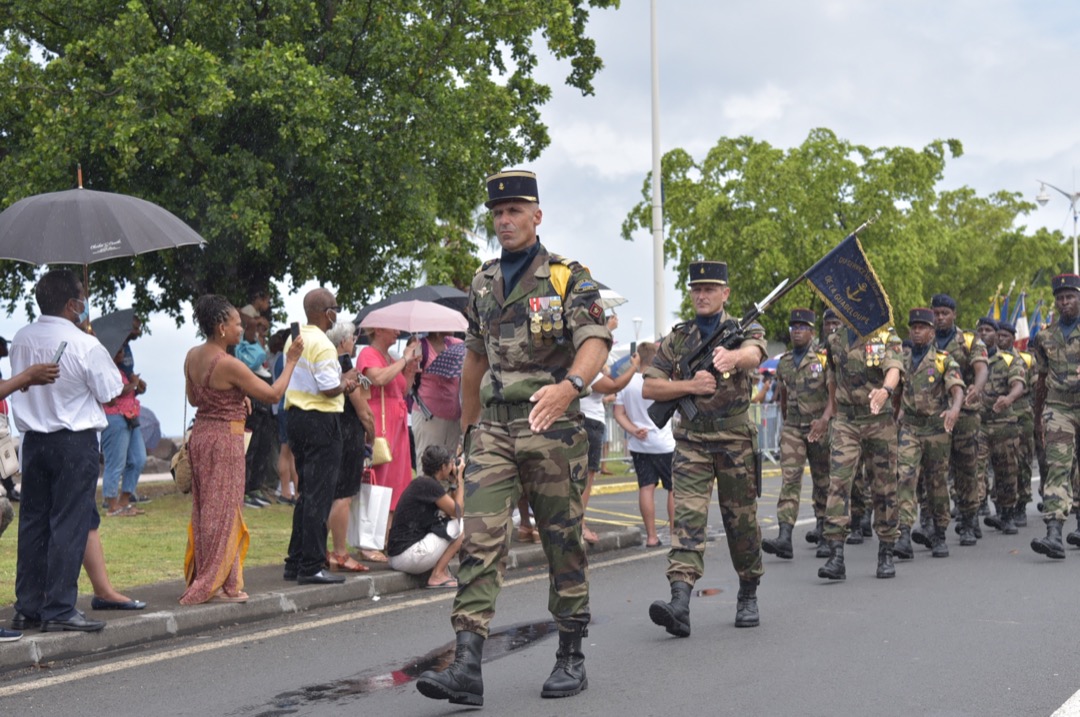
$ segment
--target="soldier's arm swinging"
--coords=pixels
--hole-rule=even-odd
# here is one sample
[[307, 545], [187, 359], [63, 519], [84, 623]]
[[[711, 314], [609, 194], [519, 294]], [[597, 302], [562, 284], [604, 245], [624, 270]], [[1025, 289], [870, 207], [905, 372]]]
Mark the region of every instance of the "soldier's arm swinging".
[[894, 367], [890, 369], [886, 372], [882, 388], [875, 389], [870, 392], [870, 408], [872, 414], [877, 415], [883, 407], [891, 395], [899, 384], [900, 378], [900, 370]]
[[959, 385], [954, 385], [950, 391], [950, 395], [952, 400], [949, 408], [940, 415], [943, 419], [945, 432], [951, 433], [959, 416], [964, 400], [964, 389]]
[[983, 390], [989, 375], [987, 363], [980, 361], [974, 364], [974, 370], [975, 374], [972, 386], [968, 388], [967, 395], [964, 403], [971, 407], [977, 407], [980, 402]]
[[486, 354], [477, 353], [466, 349], [461, 377], [461, 404], [462, 408], [461, 423], [462, 434], [465, 434], [469, 426], [476, 424], [479, 420], [481, 412], [480, 393], [480, 386], [482, 378], [489, 368], [489, 362]]
[[[535, 404], [529, 415], [530, 428], [535, 432], [544, 432], [559, 418], [564, 415], [569, 405], [578, 395], [572, 384], [566, 380], [542, 387], [529, 398]], [[575, 355], [574, 361], [567, 374], [581, 377], [586, 386], [590, 385], [605, 361], [609, 350], [608, 341], [598, 337], [591, 337], [582, 342]]]

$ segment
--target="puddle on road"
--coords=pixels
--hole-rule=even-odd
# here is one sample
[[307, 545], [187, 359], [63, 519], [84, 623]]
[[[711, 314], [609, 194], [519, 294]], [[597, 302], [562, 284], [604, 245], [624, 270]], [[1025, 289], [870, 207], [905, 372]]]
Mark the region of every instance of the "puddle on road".
[[[391, 688], [406, 684], [418, 678], [420, 674], [429, 669], [443, 670], [453, 662], [456, 642], [450, 642], [421, 657], [411, 660], [403, 666], [376, 668], [342, 680], [307, 686], [276, 695], [270, 704], [263, 707], [255, 717], [278, 717], [294, 714], [305, 706], [345, 702], [381, 689]], [[557, 627], [552, 620], [542, 622], [514, 624], [490, 634], [484, 645], [483, 663], [487, 663], [505, 656], [557, 632]], [[598, 624], [594, 616], [592, 624]]]

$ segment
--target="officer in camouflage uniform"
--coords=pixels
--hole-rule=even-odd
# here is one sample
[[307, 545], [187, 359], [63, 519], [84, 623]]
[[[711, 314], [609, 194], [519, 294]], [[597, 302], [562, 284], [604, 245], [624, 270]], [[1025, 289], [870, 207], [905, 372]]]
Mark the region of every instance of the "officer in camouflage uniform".
[[[910, 309], [908, 326], [912, 347], [904, 350], [904, 383], [902, 393], [902, 415], [898, 436], [898, 474], [897, 497], [900, 528], [900, 537], [894, 547], [894, 556], [910, 560], [913, 556], [912, 540], [931, 549], [933, 557], [948, 557], [949, 553], [945, 538], [950, 516], [950, 504], [947, 480], [952, 431], [959, 416], [964, 397], [964, 387], [959, 365], [945, 352], [938, 351], [932, 346], [934, 319], [933, 311], [927, 307]], [[931, 535], [912, 529], [916, 519], [916, 484], [921, 479], [924, 483], [933, 518]]]
[[979, 320], [977, 328], [980, 338], [988, 346], [989, 374], [982, 396], [982, 427], [979, 474], [985, 477], [987, 460], [992, 464], [994, 471], [993, 501], [995, 506], [995, 515], [985, 517], [984, 523], [1008, 535], [1015, 535], [1018, 531], [1013, 518], [1017, 496], [1017, 479], [1019, 471], [1020, 436], [1014, 404], [1022, 398], [1028, 382], [1023, 362], [1011, 349], [998, 350], [998, 323], [986, 317]]
[[1037, 432], [1043, 435], [1048, 468], [1043, 484], [1044, 519], [1047, 531], [1046, 537], [1032, 540], [1031, 547], [1036, 552], [1055, 559], [1065, 559], [1061, 535], [1064, 522], [1073, 503], [1071, 476], [1077, 447], [1077, 437], [1080, 432], [1080, 331], [1076, 331], [1080, 318], [1080, 275], [1063, 273], [1052, 280], [1056, 313], [1055, 321], [1035, 335], [1032, 349], [1038, 369], [1034, 409]]
[[829, 401], [826, 416], [832, 419], [830, 483], [824, 535], [830, 551], [829, 560], [817, 571], [820, 579], [845, 580], [844, 547], [845, 531], [859, 529], [850, 523], [850, 505], [853, 479], [861, 457], [871, 483], [875, 530], [879, 539], [877, 578], [895, 577], [892, 550], [899, 535], [896, 496], [897, 472], [896, 463], [897, 427], [892, 414], [890, 400], [903, 375], [901, 341], [891, 328], [860, 339], [851, 329], [842, 328], [829, 336], [827, 344], [827, 370]]
[[678, 324], [662, 341], [651, 366], [644, 371], [643, 396], [658, 402], [691, 396], [700, 413], [693, 421], [683, 419], [673, 430], [676, 443], [673, 465], [675, 516], [667, 572], [672, 598], [670, 603], [655, 601], [649, 608], [650, 619], [678, 638], [690, 635], [689, 606], [691, 588], [703, 574], [708, 513], [714, 482], [732, 562], [740, 580], [735, 626], [752, 628], [760, 623], [755, 591], [763, 571], [756, 501], [759, 488], [760, 467], [755, 426], [749, 421], [750, 377], [767, 354], [763, 329], [757, 324], [751, 325], [740, 348], [714, 350], [712, 365], [720, 377], [704, 370], [685, 376], [679, 363], [713, 335], [724, 321], [736, 320], [723, 310], [730, 293], [726, 263], [702, 261], [690, 264], [690, 288], [696, 319]]
[[[790, 316], [790, 331], [792, 350], [783, 354], [779, 359], [776, 373], [780, 384], [780, 403], [783, 419], [783, 426], [780, 438], [780, 459], [782, 482], [777, 506], [778, 538], [763, 540], [763, 551], [789, 560], [793, 557], [792, 530], [798, 514], [804, 466], [809, 461], [813, 489], [812, 496], [817, 527], [806, 535], [807, 542], [818, 543], [823, 525], [829, 480], [828, 421], [822, 417], [828, 399], [824, 369], [824, 353], [818, 354], [812, 332], [817, 315], [809, 309], [792, 309]], [[812, 433], [817, 440], [809, 440]]]
[[1033, 405], [1034, 386], [1037, 373], [1033, 368], [1034, 358], [1029, 352], [1015, 349], [1016, 333], [1015, 327], [1011, 322], [1001, 321], [998, 325], [998, 349], [1004, 351], [1012, 351], [1021, 359], [1024, 365], [1026, 380], [1024, 394], [1014, 405], [1013, 409], [1017, 416], [1017, 427], [1019, 435], [1019, 450], [1018, 457], [1019, 465], [1016, 506], [1013, 512], [1013, 521], [1017, 528], [1027, 527], [1026, 506], [1032, 501], [1031, 483], [1033, 475], [1032, 465], [1035, 455]]
[[988, 375], [987, 364], [987, 347], [974, 333], [956, 328], [955, 321], [957, 305], [954, 299], [945, 293], [932, 296], [931, 305], [935, 318], [935, 345], [937, 350], [947, 352], [961, 368], [962, 377], [967, 388], [961, 415], [953, 431], [950, 464], [957, 507], [959, 515], [956, 527], [960, 546], [974, 546], [981, 535], [981, 529], [977, 521], [979, 506], [978, 485], [978, 445], [981, 421], [980, 414], [980, 398]]
[[452, 612], [452, 624], [458, 636], [455, 662], [443, 672], [426, 671], [416, 683], [424, 696], [473, 706], [483, 704], [481, 668], [482, 649], [500, 590], [512, 531], [511, 513], [523, 492], [536, 517], [550, 578], [548, 607], [560, 631], [556, 664], [541, 693], [544, 698], [574, 695], [588, 687], [580, 645], [590, 619], [587, 563], [582, 534], [582, 492], [586, 483], [588, 442], [577, 400], [602, 366], [611, 345], [598, 288], [585, 267], [547, 252], [535, 232], [542, 219], [534, 173], [508, 170], [487, 178], [488, 205], [503, 252], [501, 258], [485, 263], [474, 277], [465, 311], [468, 322], [461, 384], [465, 455], [464, 539], [460, 552], [459, 586]]

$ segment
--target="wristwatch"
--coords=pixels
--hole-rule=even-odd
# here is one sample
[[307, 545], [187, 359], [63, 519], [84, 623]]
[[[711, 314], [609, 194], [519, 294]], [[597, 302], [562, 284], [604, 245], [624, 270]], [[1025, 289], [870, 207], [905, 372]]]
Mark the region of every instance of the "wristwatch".
[[887, 395], [891, 397], [894, 393], [894, 389], [890, 387], [886, 386], [883, 385], [882, 388], [886, 391]]
[[584, 383], [583, 379], [579, 376], [575, 375], [567, 375], [564, 379], [570, 382], [578, 393], [581, 393], [584, 389]]

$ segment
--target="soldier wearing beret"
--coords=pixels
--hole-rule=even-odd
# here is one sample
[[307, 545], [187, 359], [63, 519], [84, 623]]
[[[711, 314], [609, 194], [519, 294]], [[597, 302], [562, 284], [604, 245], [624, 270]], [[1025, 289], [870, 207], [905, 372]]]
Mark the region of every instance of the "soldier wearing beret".
[[861, 338], [851, 329], [841, 328], [829, 336], [827, 343], [827, 371], [829, 402], [825, 415], [832, 419], [830, 484], [824, 533], [831, 556], [818, 572], [820, 579], [845, 580], [844, 541], [846, 532], [858, 530], [858, 526], [851, 524], [850, 508], [853, 480], [860, 461], [870, 480], [874, 515], [874, 529], [879, 537], [877, 578], [891, 578], [895, 576], [892, 550], [899, 535], [896, 496], [897, 473], [896, 468], [897, 426], [893, 419], [891, 398], [903, 375], [901, 341], [891, 328]]
[[1025, 391], [1021, 399], [1014, 404], [1013, 409], [1016, 413], [1019, 436], [1019, 469], [1017, 483], [1017, 499], [1012, 519], [1018, 528], [1027, 526], [1026, 506], [1032, 501], [1031, 481], [1033, 476], [1032, 463], [1035, 456], [1033, 405], [1034, 386], [1037, 373], [1033, 368], [1035, 360], [1031, 353], [1014, 348], [1016, 337], [1016, 328], [1011, 322], [1000, 321], [998, 325], [998, 350], [1003, 351], [1011, 351], [1023, 361], [1026, 377]]
[[426, 671], [416, 685], [424, 696], [472, 706], [483, 705], [482, 652], [502, 580], [512, 530], [511, 511], [523, 493], [532, 507], [549, 567], [549, 608], [560, 632], [555, 667], [542, 688], [541, 697], [565, 697], [588, 688], [581, 643], [590, 620], [587, 562], [582, 535], [582, 493], [586, 484], [588, 443], [578, 400], [603, 365], [611, 344], [597, 285], [582, 265], [549, 252], [536, 233], [542, 219], [535, 174], [523, 171], [503, 171], [487, 178], [488, 206], [502, 250], [502, 257], [486, 262], [474, 277], [467, 301], [466, 352], [461, 382], [465, 461], [464, 538], [460, 553], [459, 585], [450, 620], [457, 634], [456, 660], [444, 672]]
[[[791, 310], [789, 326], [792, 350], [783, 354], [778, 360], [777, 375], [780, 385], [780, 404], [783, 420], [783, 426], [779, 442], [782, 482], [777, 506], [778, 538], [763, 540], [762, 547], [765, 552], [786, 559], [793, 558], [792, 531], [798, 512], [804, 466], [809, 462], [813, 490], [812, 497], [816, 522], [815, 529], [807, 534], [807, 541], [818, 543], [823, 526], [829, 479], [828, 421], [822, 417], [828, 397], [824, 369], [824, 352], [818, 353], [813, 337], [816, 314], [809, 309], [799, 308]], [[812, 432], [818, 440], [812, 441], [808, 438]]]
[[978, 523], [979, 499], [978, 476], [978, 449], [981, 420], [980, 413], [980, 399], [988, 374], [986, 345], [972, 332], [959, 329], [955, 324], [957, 305], [954, 299], [945, 293], [932, 296], [931, 305], [935, 319], [935, 345], [937, 350], [947, 352], [959, 366], [966, 387], [966, 394], [960, 417], [953, 431], [950, 460], [950, 466], [953, 476], [955, 498], [959, 515], [956, 527], [960, 546], [973, 546], [982, 534]]
[[1045, 447], [1048, 471], [1043, 483], [1043, 500], [1046, 537], [1032, 540], [1033, 551], [1054, 559], [1065, 559], [1062, 537], [1062, 528], [1073, 502], [1071, 474], [1080, 428], [1080, 331], [1076, 331], [1080, 318], [1080, 275], [1063, 273], [1052, 280], [1056, 314], [1054, 321], [1035, 336], [1032, 351], [1036, 360], [1038, 375], [1036, 386], [1034, 411], [1037, 434], [1041, 434]]
[[692, 420], [683, 419], [673, 430], [676, 443], [673, 465], [675, 516], [667, 572], [671, 593], [671, 602], [655, 601], [649, 608], [650, 619], [673, 635], [684, 638], [690, 634], [689, 605], [691, 588], [704, 572], [704, 556], [709, 505], [715, 484], [732, 563], [739, 578], [735, 626], [752, 628], [760, 623], [755, 591], [763, 571], [757, 515], [757, 481], [760, 469], [755, 427], [749, 417], [751, 377], [766, 355], [765, 331], [757, 324], [752, 325], [740, 347], [732, 349], [715, 348], [712, 364], [718, 375], [705, 371], [683, 376], [680, 361], [711, 338], [725, 321], [736, 321], [724, 309], [730, 293], [726, 263], [704, 260], [690, 264], [690, 290], [696, 318], [676, 325], [661, 343], [653, 364], [644, 371], [643, 397], [661, 402], [691, 396], [700, 413]]
[[[964, 396], [964, 387], [959, 365], [946, 353], [933, 348], [934, 314], [930, 308], [916, 308], [910, 310], [908, 324], [911, 347], [904, 350], [904, 382], [902, 394], [902, 415], [898, 436], [898, 475], [897, 498], [899, 511], [900, 537], [894, 548], [894, 556], [910, 560], [913, 556], [912, 540], [931, 549], [933, 557], [948, 557], [949, 551], [946, 542], [946, 532], [950, 518], [950, 501], [947, 481], [952, 431], [960, 414]], [[916, 484], [921, 479], [924, 484], [932, 517], [930, 533], [912, 530], [916, 517]]]

